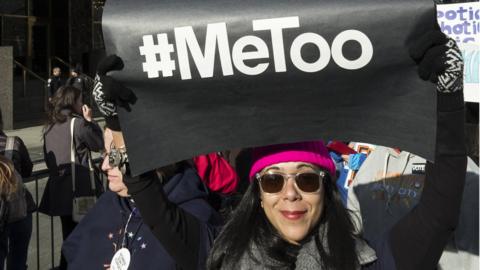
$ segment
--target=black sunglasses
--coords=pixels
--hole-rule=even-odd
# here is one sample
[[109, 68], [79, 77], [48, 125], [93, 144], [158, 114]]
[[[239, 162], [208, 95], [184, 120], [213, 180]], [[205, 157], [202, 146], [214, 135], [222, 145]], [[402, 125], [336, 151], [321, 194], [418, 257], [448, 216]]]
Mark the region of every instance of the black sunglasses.
[[286, 184], [288, 178], [293, 177], [295, 181], [296, 186], [303, 192], [308, 193], [314, 193], [320, 191], [322, 186], [321, 184], [327, 176], [327, 173], [323, 171], [317, 172], [301, 172], [294, 174], [287, 174], [279, 172], [267, 172], [263, 174], [257, 173], [256, 177], [260, 184], [262, 191], [269, 193], [277, 193], [282, 191]]

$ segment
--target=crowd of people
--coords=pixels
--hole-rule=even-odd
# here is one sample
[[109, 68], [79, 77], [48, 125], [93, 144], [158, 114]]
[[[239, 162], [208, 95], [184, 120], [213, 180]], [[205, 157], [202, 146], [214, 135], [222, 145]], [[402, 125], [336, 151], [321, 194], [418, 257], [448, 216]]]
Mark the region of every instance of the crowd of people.
[[[0, 121], [0, 242], [0, 270], [6, 257], [8, 269], [26, 269], [26, 258], [32, 227], [31, 212], [36, 211], [61, 218], [63, 241], [60, 269], [434, 269], [448, 266], [439, 260], [448, 244], [478, 257], [478, 227], [474, 229], [477, 242], [465, 242], [465, 235], [460, 234], [471, 222], [462, 222], [462, 217], [469, 218], [469, 205], [465, 200], [478, 200], [478, 196], [462, 197], [466, 183], [478, 181], [478, 166], [471, 161], [468, 175], [466, 150], [464, 142], [464, 105], [462, 87], [461, 59], [455, 43], [437, 30], [423, 37], [409, 48], [412, 57], [419, 65], [420, 77], [437, 84], [437, 144], [434, 163], [400, 149], [378, 146], [363, 152], [351, 142], [317, 140], [247, 148], [227, 153], [210, 153], [158, 168], [138, 176], [131, 176], [127, 147], [115, 108], [137, 101], [134, 93], [118, 95], [124, 89], [109, 75], [109, 71], [123, 69], [123, 61], [117, 56], [109, 56], [100, 63], [94, 94], [96, 103], [106, 120], [106, 127], [102, 129], [92, 117], [92, 110], [87, 104], [85, 83], [76, 70], [65, 85], [60, 77], [60, 68], [53, 68], [53, 76], [49, 81], [50, 93], [48, 119], [43, 130], [44, 156], [49, 173], [45, 191], [37, 206], [21, 181], [32, 173], [32, 164], [22, 139], [5, 136]], [[108, 177], [108, 187], [105, 191], [92, 162], [91, 151], [103, 153], [100, 169]], [[18, 207], [17, 198], [23, 198], [24, 207]]]

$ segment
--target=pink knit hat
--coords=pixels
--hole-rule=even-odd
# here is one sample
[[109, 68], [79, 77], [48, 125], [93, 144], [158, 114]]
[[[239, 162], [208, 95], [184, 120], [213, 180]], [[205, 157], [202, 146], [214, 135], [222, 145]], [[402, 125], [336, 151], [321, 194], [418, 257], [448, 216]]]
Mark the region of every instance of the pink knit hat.
[[285, 162], [304, 162], [313, 164], [327, 170], [333, 178], [335, 175], [335, 166], [327, 150], [322, 141], [308, 141], [304, 142], [272, 145], [254, 148], [252, 150], [252, 166], [249, 175], [249, 179], [252, 180], [256, 173], [257, 173], [266, 167], [275, 164]]

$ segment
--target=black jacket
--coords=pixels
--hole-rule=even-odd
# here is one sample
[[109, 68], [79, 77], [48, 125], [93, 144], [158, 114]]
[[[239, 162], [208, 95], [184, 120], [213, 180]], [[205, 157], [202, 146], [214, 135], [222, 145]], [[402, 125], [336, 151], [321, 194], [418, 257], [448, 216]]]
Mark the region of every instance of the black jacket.
[[[12, 160], [16, 171], [21, 175], [23, 179], [30, 177], [32, 173], [33, 165], [28, 151], [23, 141], [19, 137], [15, 137], [14, 143], [14, 147], [12, 155]], [[36, 205], [30, 192], [26, 188], [26, 194], [27, 208], [28, 212], [32, 212], [36, 210]], [[8, 136], [2, 131], [0, 131], [0, 155], [5, 155], [6, 141]]]
[[65, 80], [58, 76], [53, 76], [48, 79], [48, 86], [47, 84], [49, 91], [49, 97], [55, 96], [54, 95], [58, 89], [59, 88], [65, 84]]

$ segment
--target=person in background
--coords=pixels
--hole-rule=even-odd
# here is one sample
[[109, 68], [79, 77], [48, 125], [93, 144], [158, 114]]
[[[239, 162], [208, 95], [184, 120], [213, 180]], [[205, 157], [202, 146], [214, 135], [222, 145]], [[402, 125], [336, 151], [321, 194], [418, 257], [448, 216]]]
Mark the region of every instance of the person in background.
[[80, 90], [83, 90], [84, 88], [84, 81], [82, 76], [81, 75], [81, 67], [78, 65], [76, 65], [76, 66], [70, 69], [70, 75], [66, 82], [66, 86], [72, 86]]
[[[371, 152], [359, 171], [348, 193], [348, 208], [362, 220], [361, 226], [364, 238], [370, 242], [375, 242], [377, 237], [381, 237], [382, 233], [388, 230], [412, 210], [420, 202], [423, 188], [425, 184], [427, 160], [409, 152], [382, 146], [376, 146], [374, 150]], [[438, 269], [469, 269], [478, 268], [478, 168], [472, 160], [468, 157], [465, 185], [460, 211], [459, 223], [455, 230], [454, 235], [450, 240], [439, 262]]]
[[[22, 177], [26, 178], [30, 176], [32, 172], [33, 166], [28, 150], [23, 141], [20, 137], [14, 137], [14, 142], [13, 157], [13, 161], [15, 169], [20, 173]], [[5, 150], [7, 135], [3, 129], [3, 121], [1, 107], [0, 109], [0, 155], [5, 155]]]
[[236, 193], [239, 179], [234, 169], [224, 157], [218, 152], [197, 156], [193, 158], [193, 162], [198, 175], [209, 190], [209, 196], [208, 201], [216, 210], [222, 213], [226, 210], [228, 216], [230, 201], [234, 195]]
[[[72, 218], [73, 192], [71, 165], [71, 139], [70, 124], [73, 118], [76, 119], [73, 130], [73, 134], [75, 157], [75, 196], [89, 196], [93, 195], [90, 176], [89, 161], [90, 151], [99, 151], [103, 149], [103, 133], [101, 127], [92, 119], [92, 111], [88, 106], [83, 104], [81, 90], [70, 86], [66, 86], [58, 89], [50, 104], [48, 122], [44, 129], [44, 158], [49, 171], [49, 177], [39, 207], [39, 211], [50, 216], [59, 216], [62, 224], [63, 239], [66, 239], [77, 224]], [[95, 192], [98, 197], [102, 191], [102, 184], [95, 173]], [[59, 269], [67, 269], [66, 261], [62, 255]]]
[[[32, 231], [32, 214], [36, 209], [36, 204], [30, 192], [26, 188], [23, 193], [26, 203], [26, 217], [9, 223], [6, 228], [6, 232], [0, 240], [0, 269], [3, 269], [3, 262], [7, 257], [7, 269], [27, 269], [27, 260], [28, 248]], [[30, 176], [31, 177], [33, 165], [28, 151], [22, 139], [18, 137], [10, 137], [13, 139], [13, 143], [10, 153], [6, 153], [8, 137], [3, 130], [3, 123], [1, 109], [0, 112], [0, 156], [4, 157], [9, 156], [13, 165], [14, 172], [18, 178], [22, 180]]]
[[[126, 248], [131, 255], [128, 269], [134, 270], [163, 269], [177, 269], [178, 263], [168, 254], [169, 250], [163, 246], [163, 243], [158, 241], [143, 218], [123, 181], [122, 169], [116, 164], [123, 152], [123, 144], [119, 145], [114, 144], [112, 131], [108, 127], [105, 131], [105, 151], [102, 169], [108, 176], [109, 190], [99, 200], [95, 206], [75, 229], [64, 243], [62, 249], [68, 263], [68, 269], [72, 270], [81, 269], [96, 269], [111, 268], [112, 257], [122, 248]], [[193, 168], [187, 162], [181, 162], [158, 170], [165, 195], [168, 199], [165, 206], [156, 210], [157, 218], [165, 217], [166, 224], [162, 230], [169, 231], [168, 227], [173, 229], [180, 224], [173, 223], [176, 219], [177, 208], [184, 210], [186, 214], [195, 216], [202, 220], [203, 229], [196, 234], [197, 238], [185, 239], [193, 249], [195, 241], [201, 242], [202, 249], [206, 249], [212, 242], [215, 224], [221, 224], [220, 216], [206, 203], [207, 192]]]
[[85, 104], [89, 106], [91, 106], [90, 102], [90, 98], [91, 94], [90, 87], [91, 83], [90, 80], [86, 75], [82, 73], [82, 69], [80, 64], [76, 64], [75, 67], [70, 70], [70, 76], [65, 85], [68, 86], [72, 86], [80, 90], [81, 90], [82, 95], [83, 99], [83, 104]]
[[[4, 156], [0, 155], [0, 234], [2, 238], [5, 233], [8, 222], [9, 210], [8, 201], [13, 195], [17, 189], [17, 182], [15, 178], [15, 173], [12, 162]], [[1, 262], [1, 266], [3, 270], [3, 267], [5, 257]]]
[[334, 161], [336, 166], [336, 170], [338, 175], [336, 182], [338, 188], [340, 192], [344, 205], [346, 206], [347, 202], [349, 187], [352, 183], [356, 173], [360, 168], [368, 155], [362, 153], [358, 153], [343, 142], [333, 140], [335, 141], [330, 141], [327, 145], [331, 157]]
[[[0, 237], [2, 241], [1, 247], [0, 245], [2, 258], [0, 262], [0, 268], [3, 269], [4, 267], [5, 260], [8, 250], [8, 236], [9, 232], [8, 227], [10, 211], [11, 206], [10, 203], [11, 199], [14, 197], [18, 190], [18, 183], [15, 174], [15, 170], [12, 163], [9, 159], [5, 157], [0, 155]], [[4, 244], [3, 242], [5, 238], [7, 240]]]
[[61, 76], [61, 69], [58, 67], [54, 67], [52, 70], [52, 76], [48, 79], [47, 84], [49, 97], [49, 101], [51, 101], [51, 99], [54, 95], [58, 89], [60, 87], [64, 85], [66, 83], [65, 82]]

